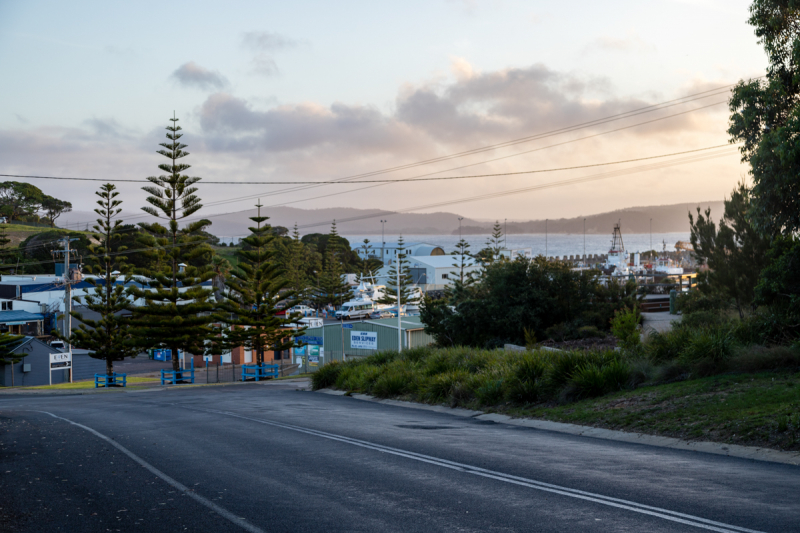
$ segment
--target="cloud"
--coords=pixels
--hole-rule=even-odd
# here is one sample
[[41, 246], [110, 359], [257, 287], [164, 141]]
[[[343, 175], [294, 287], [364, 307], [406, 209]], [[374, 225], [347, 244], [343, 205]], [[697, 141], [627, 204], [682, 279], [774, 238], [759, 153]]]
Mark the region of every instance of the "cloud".
[[171, 77], [182, 85], [188, 87], [196, 88], [206, 90], [213, 89], [220, 90], [228, 84], [227, 79], [218, 72], [206, 69], [193, 61], [189, 61], [181, 66], [172, 73]]
[[263, 31], [251, 31], [243, 34], [241, 40], [242, 46], [254, 53], [251, 63], [251, 69], [253, 73], [266, 76], [272, 76], [278, 73], [278, 68], [273, 55], [276, 51], [297, 46], [299, 42], [295, 40], [276, 33]]
[[584, 52], [588, 53], [599, 50], [622, 52], [650, 52], [656, 49], [655, 45], [648, 42], [636, 34], [631, 32], [626, 36], [600, 36], [595, 39], [584, 48]]

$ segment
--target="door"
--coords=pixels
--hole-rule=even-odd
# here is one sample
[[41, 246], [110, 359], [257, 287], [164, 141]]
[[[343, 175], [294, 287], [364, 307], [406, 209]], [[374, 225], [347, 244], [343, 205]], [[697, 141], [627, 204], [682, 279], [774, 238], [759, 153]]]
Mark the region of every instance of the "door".
[[252, 363], [253, 361], [253, 354], [252, 350], [245, 350], [244, 353], [244, 363]]

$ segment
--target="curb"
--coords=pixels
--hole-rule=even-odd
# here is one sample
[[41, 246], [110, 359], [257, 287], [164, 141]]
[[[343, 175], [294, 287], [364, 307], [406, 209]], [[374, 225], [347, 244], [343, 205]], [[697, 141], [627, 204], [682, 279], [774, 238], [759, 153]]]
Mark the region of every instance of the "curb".
[[[404, 401], [379, 399], [369, 395], [353, 393], [351, 397], [360, 400], [414, 409], [424, 410], [504, 424], [573, 435], [673, 449], [698, 452], [768, 462], [800, 466], [800, 452], [785, 452], [776, 450], [731, 444], [725, 444], [707, 441], [688, 441], [675, 438], [628, 432], [537, 419], [515, 418], [505, 415], [465, 409], [415, 403]], [[347, 392], [330, 389], [321, 389], [316, 392], [333, 395], [344, 396]]]

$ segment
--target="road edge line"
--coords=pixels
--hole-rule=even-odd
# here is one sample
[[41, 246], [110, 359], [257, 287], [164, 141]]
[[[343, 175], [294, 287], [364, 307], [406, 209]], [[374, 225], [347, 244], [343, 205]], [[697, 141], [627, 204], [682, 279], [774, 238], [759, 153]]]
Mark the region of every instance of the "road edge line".
[[[349, 397], [359, 400], [401, 407], [431, 411], [463, 417], [469, 417], [504, 424], [579, 436], [646, 445], [656, 447], [726, 456], [765, 462], [800, 466], [800, 452], [785, 452], [777, 450], [732, 444], [726, 444], [708, 441], [689, 441], [668, 437], [600, 428], [538, 419], [522, 418], [513, 418], [507, 415], [442, 406], [437, 406], [407, 401], [384, 399], [365, 394], [353, 393]], [[329, 389], [321, 389], [315, 392], [344, 396], [346, 393]]]

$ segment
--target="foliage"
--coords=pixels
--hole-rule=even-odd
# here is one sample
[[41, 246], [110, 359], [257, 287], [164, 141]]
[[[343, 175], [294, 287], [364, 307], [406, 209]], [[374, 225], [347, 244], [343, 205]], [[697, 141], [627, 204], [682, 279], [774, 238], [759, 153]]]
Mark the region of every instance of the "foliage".
[[[99, 217], [93, 227], [98, 244], [89, 245], [91, 263], [86, 269], [97, 274], [98, 278], [86, 278], [93, 287], [93, 291], [86, 293], [84, 307], [100, 316], [96, 319], [85, 318], [81, 313], [74, 311], [70, 314], [80, 322], [78, 329], [73, 331], [67, 342], [80, 348], [89, 350], [89, 356], [106, 361], [106, 374], [113, 375], [113, 362], [137, 356], [138, 350], [132, 343], [132, 333], [128, 317], [121, 314], [131, 311], [131, 305], [126, 295], [123, 283], [118, 283], [120, 277], [113, 272], [127, 272], [126, 258], [120, 254], [126, 249], [118, 244], [122, 222], [117, 217], [122, 210], [115, 185], [109, 183], [101, 186], [95, 194], [100, 198], [97, 202], [99, 208], [93, 209]], [[75, 297], [75, 301], [80, 301], [80, 297]]]
[[565, 332], [576, 332], [581, 326], [592, 326], [607, 332], [610, 320], [616, 310], [635, 306], [635, 284], [612, 284], [608, 288], [599, 284], [596, 273], [573, 271], [564, 264], [547, 261], [541, 257], [531, 262], [522, 258], [512, 261], [500, 261], [487, 266], [480, 282], [450, 292], [445, 302], [426, 300], [420, 315], [427, 333], [433, 336], [440, 346], [465, 345], [477, 347], [500, 346], [505, 343], [523, 344], [525, 328], [539, 339], [546, 339], [553, 326], [560, 325]]
[[0, 365], [16, 364], [22, 359], [25, 354], [14, 354], [13, 351], [20, 343], [24, 338], [24, 336], [15, 335], [5, 332], [0, 332]]
[[8, 217], [9, 222], [27, 216], [34, 214], [40, 207], [45, 197], [44, 193], [37, 187], [29, 183], [10, 181], [0, 183], [0, 213]]
[[[398, 250], [397, 259], [393, 261], [387, 273], [386, 289], [383, 297], [376, 301], [380, 304], [397, 306], [398, 310], [403, 306], [410, 304], [419, 304], [419, 298], [412, 289], [412, 280], [407, 255], [403, 253], [404, 247], [404, 242], [401, 234], [398, 240]], [[398, 302], [398, 293], [399, 295], [399, 305]]]
[[631, 350], [638, 348], [641, 344], [640, 337], [639, 325], [641, 318], [638, 308], [620, 310], [616, 312], [614, 317], [611, 321], [611, 332], [619, 340], [619, 344], [622, 349]]
[[742, 319], [745, 309], [754, 310], [755, 289], [760, 272], [765, 266], [770, 240], [764, 237], [753, 227], [748, 218], [751, 201], [750, 191], [742, 181], [731, 194], [730, 198], [725, 200], [725, 211], [718, 232], [707, 208], [704, 216], [697, 207], [697, 220], [689, 213], [691, 228], [691, 241], [697, 263], [708, 265], [709, 271], [701, 280], [699, 287], [701, 291], [711, 295], [718, 295], [732, 300]]
[[269, 224], [261, 226], [269, 217], [261, 216], [259, 203], [257, 216], [249, 218], [257, 225], [249, 228], [251, 234], [242, 240], [247, 246], [238, 252], [241, 260], [236, 268], [231, 270], [230, 276], [224, 281], [227, 288], [224, 301], [219, 304], [218, 320], [231, 326], [225, 333], [227, 345], [255, 351], [258, 365], [264, 363], [264, 352], [268, 349], [279, 351], [290, 349], [294, 344], [294, 337], [303, 333], [305, 328], [290, 329], [291, 324], [300, 318], [300, 313], [282, 317], [277, 316], [277, 305], [280, 300], [289, 308], [293, 303], [293, 294], [288, 288], [289, 284], [283, 276], [283, 270], [274, 260], [274, 253], [268, 249], [270, 243], [275, 237]]
[[40, 207], [44, 213], [44, 217], [50, 222], [51, 227], [55, 227], [55, 220], [61, 215], [72, 210], [72, 203], [49, 196], [43, 196]]
[[349, 257], [348, 252], [352, 253], [347, 240], [338, 235], [335, 220], [332, 224], [330, 233], [327, 237], [324, 249], [323, 269], [319, 276], [314, 302], [319, 308], [329, 305], [342, 304], [352, 298], [352, 290], [343, 277], [345, 273], [345, 259]]
[[729, 104], [731, 114], [728, 132], [732, 142], [742, 142], [742, 160], [750, 164], [753, 183], [753, 197], [750, 213], [757, 228], [767, 234], [782, 233], [789, 236], [800, 230], [800, 195], [798, 191], [800, 168], [800, 147], [796, 141], [800, 128], [800, 35], [797, 30], [800, 19], [800, 12], [794, 0], [755, 0], [751, 6], [749, 24], [755, 28], [755, 33], [767, 53], [769, 63], [766, 78], [739, 82], [733, 91]]
[[768, 264], [762, 272], [756, 291], [758, 303], [765, 304], [786, 315], [795, 318], [800, 317], [800, 239], [793, 237], [782, 237], [775, 240], [767, 256]]
[[178, 119], [173, 118], [167, 129], [167, 142], [160, 144], [164, 149], [157, 151], [170, 161], [158, 167], [166, 174], [147, 178], [153, 184], [142, 188], [149, 194], [146, 200], [150, 205], [142, 208], [148, 214], [166, 221], [166, 226], [159, 223], [140, 223], [146, 233], [141, 242], [151, 261], [148, 266], [137, 271], [146, 287], [131, 286], [128, 291], [135, 299], [144, 299], [144, 304], [134, 308], [132, 322], [136, 335], [136, 342], [140, 348], [164, 347], [171, 350], [173, 370], [179, 370], [178, 349], [193, 354], [202, 354], [212, 334], [207, 315], [214, 307], [210, 299], [212, 291], [201, 285], [213, 277], [213, 272], [208, 267], [213, 251], [201, 233], [210, 225], [210, 221], [202, 219], [179, 226], [179, 221], [197, 212], [202, 207], [194, 185], [201, 179], [183, 174], [191, 166], [178, 161], [190, 154], [183, 149], [187, 146], [180, 142], [181, 128], [177, 125]]

